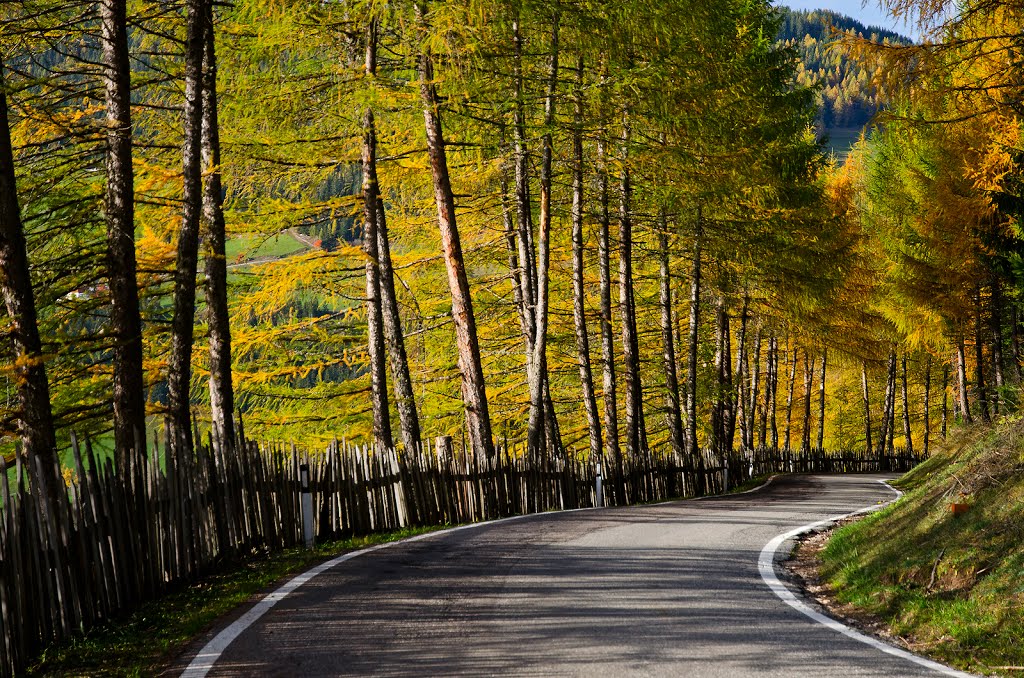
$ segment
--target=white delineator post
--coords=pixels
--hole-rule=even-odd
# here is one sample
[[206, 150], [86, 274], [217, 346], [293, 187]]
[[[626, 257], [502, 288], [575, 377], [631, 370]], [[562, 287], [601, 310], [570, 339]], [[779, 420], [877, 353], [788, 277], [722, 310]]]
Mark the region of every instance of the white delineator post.
[[603, 507], [603, 483], [601, 462], [599, 460], [596, 464], [596, 469], [595, 488], [596, 492], [595, 497], [595, 507]]
[[300, 480], [301, 488], [300, 493], [304, 543], [306, 548], [311, 549], [314, 544], [314, 537], [313, 514], [312, 498], [309, 483], [309, 467], [307, 463], [300, 465]]

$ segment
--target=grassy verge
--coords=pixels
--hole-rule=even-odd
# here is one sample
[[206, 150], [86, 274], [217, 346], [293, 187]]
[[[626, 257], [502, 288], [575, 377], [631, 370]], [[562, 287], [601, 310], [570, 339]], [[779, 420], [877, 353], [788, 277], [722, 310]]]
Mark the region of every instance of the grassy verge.
[[392, 541], [444, 528], [440, 526], [407, 530], [321, 544], [312, 550], [296, 549], [250, 558], [230, 565], [194, 584], [181, 588], [143, 606], [132, 614], [94, 629], [71, 643], [50, 648], [29, 671], [28, 676], [146, 676], [156, 674], [191, 641], [225, 614], [281, 581], [337, 554], [375, 544]]
[[[958, 432], [927, 461], [896, 483], [906, 494], [903, 500], [875, 514], [838, 530], [822, 553], [821, 576], [835, 598], [881, 619], [914, 650], [972, 672], [1000, 675], [1019, 675], [1024, 662], [1024, 531], [1024, 432], [1020, 419], [1002, 421], [998, 426]], [[950, 505], [955, 502], [969, 505], [966, 513], [954, 514]]]

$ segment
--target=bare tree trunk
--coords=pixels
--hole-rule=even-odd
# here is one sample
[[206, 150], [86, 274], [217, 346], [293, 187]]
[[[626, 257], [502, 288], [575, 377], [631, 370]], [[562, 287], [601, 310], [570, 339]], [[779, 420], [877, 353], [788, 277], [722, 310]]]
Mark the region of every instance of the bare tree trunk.
[[107, 231], [107, 273], [111, 296], [111, 333], [114, 339], [113, 374], [114, 441], [117, 465], [122, 472], [128, 468], [129, 455], [144, 456], [145, 450], [137, 449], [139, 440], [145, 440], [145, 409], [146, 399], [143, 366], [142, 329], [136, 271], [134, 208], [134, 179], [132, 157], [131, 81], [125, 0], [105, 0], [100, 2], [102, 57], [105, 83], [107, 152], [106, 157], [107, 181], [104, 208]]
[[624, 110], [621, 143], [621, 161], [619, 219], [619, 296], [622, 331], [623, 355], [626, 397], [626, 449], [629, 456], [636, 460], [642, 451], [642, 443], [646, 436], [644, 422], [633, 277], [632, 214], [632, 187], [628, 157], [631, 131], [628, 113]]
[[17, 191], [2, 57], [0, 57], [0, 288], [11, 323], [7, 329], [13, 345], [13, 362], [19, 402], [18, 427], [24, 452], [30, 460], [38, 460], [40, 464], [30, 464], [30, 471], [41, 466], [43, 473], [39, 481], [48, 505], [63, 496], [63, 481], [57, 475], [59, 465], [48, 381], [38, 324], [27, 250]]
[[994, 392], [992, 398], [994, 413], [999, 414], [1001, 401], [1003, 396], [1005, 383], [1004, 376], [1003, 334], [1002, 323], [1003, 304], [1001, 286], [997, 278], [993, 276], [991, 287], [990, 311], [991, 331], [992, 336], [991, 343], [994, 383]]
[[202, 109], [202, 164], [207, 173], [203, 194], [203, 213], [206, 231], [206, 248], [205, 259], [207, 310], [209, 333], [210, 378], [209, 383], [212, 426], [216, 437], [229, 449], [234, 449], [235, 431], [233, 419], [235, 406], [232, 373], [230, 318], [228, 302], [226, 252], [226, 227], [223, 209], [223, 200], [217, 93], [217, 72], [212, 2], [206, 2], [206, 29], [204, 41], [203, 96]]
[[817, 440], [817, 449], [823, 450], [825, 421], [826, 391], [827, 357], [827, 348], [823, 349], [821, 364], [821, 375], [819, 387], [819, 410]]
[[930, 412], [931, 368], [932, 359], [930, 353], [926, 359], [926, 365], [924, 379], [923, 425], [924, 426], [923, 439], [923, 454], [926, 458], [929, 454], [930, 432]]
[[572, 203], [571, 208], [572, 234], [574, 323], [577, 347], [577, 356], [585, 409], [587, 417], [591, 459], [600, 460], [602, 454], [601, 423], [595, 393], [591, 366], [589, 340], [586, 323], [583, 242], [584, 159], [583, 152], [584, 96], [583, 91], [584, 61], [581, 56], [577, 63], [574, 96]]
[[715, 364], [717, 377], [716, 400], [713, 417], [713, 425], [712, 429], [714, 437], [712, 448], [719, 455], [725, 454], [731, 447], [732, 441], [731, 430], [731, 361], [730, 352], [731, 344], [729, 316], [724, 295], [720, 294], [717, 301], [716, 318], [716, 345]]
[[739, 334], [737, 340], [737, 350], [734, 374], [736, 386], [736, 393], [733, 400], [735, 404], [734, 411], [734, 423], [738, 420], [740, 428], [740, 448], [750, 447], [747, 444], [747, 431], [749, 427], [750, 414], [747, 407], [747, 383], [749, 363], [746, 341], [748, 323], [749, 295], [745, 289], [741, 309]]
[[182, 223], [178, 237], [174, 282], [170, 356], [168, 370], [168, 407], [174, 448], [181, 454], [190, 454], [192, 450], [191, 413], [190, 406], [191, 365], [194, 330], [196, 290], [200, 220], [202, 209], [201, 131], [202, 125], [202, 75], [206, 16], [204, 0], [186, 0], [185, 83], [183, 165], [183, 206]]
[[404, 335], [394, 283], [394, 277], [384, 203], [382, 198], [378, 197], [377, 219], [378, 253], [380, 264], [380, 281], [384, 331], [395, 393], [395, 404], [399, 417], [402, 439], [406, 450], [415, 450], [421, 442], [421, 432], [416, 403], [405, 344]]
[[[599, 272], [603, 382], [603, 393], [606, 445], [607, 454], [616, 464], [615, 492], [618, 503], [625, 503], [625, 492], [623, 459], [619, 442], [616, 379], [614, 361], [614, 338], [612, 324], [610, 246], [609, 176], [606, 154], [606, 131], [602, 129], [597, 141], [598, 177], [598, 188], [600, 203], [599, 226]], [[602, 75], [602, 116], [606, 108], [606, 75]]]
[[[378, 213], [381, 204], [376, 164], [376, 151], [377, 139], [373, 109], [367, 106], [363, 117], [362, 180], [364, 225], [363, 230], [363, 250], [366, 258], [365, 265], [367, 328], [368, 353], [370, 366], [373, 424], [373, 448], [393, 449], [394, 443], [391, 429], [387, 382], [387, 375], [383, 312], [382, 311], [378, 229], [379, 220]], [[376, 70], [376, 56], [377, 30], [376, 21], [371, 19], [367, 28], [364, 70], [367, 77], [372, 79]]]
[[665, 210], [663, 207], [659, 215], [660, 294], [661, 326], [662, 333], [663, 361], [666, 378], [666, 424], [669, 431], [673, 454], [678, 459], [684, 458], [686, 453], [685, 436], [682, 423], [678, 379], [676, 368], [675, 339], [672, 323], [672, 303], [668, 231], [668, 223]]
[[871, 419], [871, 414], [869, 392], [869, 386], [866, 362], [862, 362], [862, 390], [864, 410], [865, 440], [865, 446], [867, 454], [871, 454], [873, 450], [872, 440]]
[[942, 394], [942, 407], [941, 430], [942, 439], [945, 440], [947, 435], [948, 415], [948, 389], [949, 367], [944, 364], [943, 369]]
[[1011, 336], [1014, 374], [1019, 382], [1024, 376], [1022, 373], [1021, 358], [1021, 345], [1019, 327], [1019, 322], [1017, 302], [1013, 301], [1010, 305], [1011, 311]]
[[969, 424], [974, 423], [968, 398], [967, 385], [965, 347], [962, 329], [958, 329], [956, 359], [958, 399], [957, 405], [960, 409], [961, 417], [963, 422]]
[[[538, 259], [536, 301], [534, 325], [535, 331], [532, 357], [528, 364], [531, 402], [529, 422], [529, 443], [532, 449], [544, 449], [545, 410], [544, 385], [547, 379], [547, 344], [549, 280], [551, 208], [552, 139], [551, 128], [554, 124], [555, 106], [555, 97], [558, 81], [558, 55], [559, 17], [556, 12], [553, 17], [551, 34], [549, 76], [544, 108], [544, 132], [541, 143], [540, 200], [539, 230], [537, 239]], [[548, 442], [554, 446], [555, 442], [553, 435]]]
[[982, 330], [982, 307], [979, 284], [975, 289], [975, 334], [976, 384], [978, 401], [982, 419], [986, 422], [991, 422], [989, 402], [985, 378], [985, 365], [983, 348], [984, 344]]
[[[792, 416], [793, 412], [794, 396], [794, 390], [798, 358], [798, 350], [795, 343], [792, 349], [792, 363], [788, 377], [786, 407], [785, 438], [785, 448], [788, 452], [791, 448]], [[787, 348], [789, 343], [787, 339]]]
[[698, 458], [699, 450], [697, 431], [697, 380], [699, 336], [701, 282], [701, 256], [703, 240], [703, 228], [700, 208], [698, 208], [695, 225], [693, 252], [693, 264], [691, 280], [688, 338], [688, 365], [686, 401], [687, 426], [687, 440], [689, 454], [694, 461]]
[[913, 454], [913, 446], [908, 393], [907, 364], [906, 352], [903, 353], [901, 364], [901, 385], [902, 407], [903, 430], [905, 439], [906, 450], [908, 454]]
[[[755, 333], [753, 356], [753, 361], [750, 392], [749, 392], [747, 409], [748, 413], [748, 421], [745, 445], [749, 448], [754, 448], [754, 431], [757, 421], [757, 405], [760, 385], [761, 361], [760, 357], [762, 340], [761, 335], [761, 328], [759, 325]], [[764, 434], [764, 427], [761, 428], [760, 446], [765, 447]]]
[[514, 123], [513, 127], [515, 168], [515, 183], [518, 253], [519, 254], [521, 294], [525, 308], [528, 328], [527, 347], [527, 359], [532, 360], [535, 331], [534, 321], [535, 291], [535, 267], [534, 252], [532, 246], [532, 213], [529, 189], [529, 172], [526, 142], [522, 63], [523, 43], [518, 17], [513, 24], [513, 42], [515, 50], [513, 65], [514, 75]]
[[779, 357], [777, 337], [773, 334], [770, 341], [769, 354], [769, 373], [770, 385], [769, 402], [765, 403], [768, 411], [770, 421], [772, 448], [777, 450], [779, 446], [779, 439], [777, 421], [777, 401]]
[[895, 387], [896, 353], [892, 351], [889, 358], [888, 364], [886, 388], [883, 409], [882, 426], [880, 434], [878, 453], [881, 455], [887, 450], [889, 441], [892, 437], [892, 430], [894, 422]]
[[814, 362], [810, 356], [809, 352], [805, 351], [804, 370], [804, 404], [801, 446], [802, 454], [806, 455], [810, 453], [811, 430], [811, 407], [813, 386], [814, 368]]
[[[452, 302], [452, 314], [455, 326], [459, 368], [462, 378], [462, 391], [471, 446], [477, 458], [490, 458], [495, 454], [472, 303], [457, 224], [454, 197], [450, 181], [437, 94], [435, 90], [432, 58], [426, 49], [419, 54], [419, 67], [420, 91], [423, 104], [428, 156], [430, 162], [442, 244], [442, 253], [445, 259]], [[425, 9], [417, 2], [416, 8], [422, 31], [426, 31]]]

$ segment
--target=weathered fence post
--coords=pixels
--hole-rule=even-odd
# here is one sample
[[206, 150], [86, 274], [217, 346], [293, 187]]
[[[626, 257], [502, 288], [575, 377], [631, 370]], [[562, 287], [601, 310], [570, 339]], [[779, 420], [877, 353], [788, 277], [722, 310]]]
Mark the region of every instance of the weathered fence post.
[[300, 465], [301, 505], [301, 511], [302, 515], [304, 544], [307, 549], [311, 549], [314, 544], [314, 530], [312, 498], [309, 483], [309, 466], [307, 462]]

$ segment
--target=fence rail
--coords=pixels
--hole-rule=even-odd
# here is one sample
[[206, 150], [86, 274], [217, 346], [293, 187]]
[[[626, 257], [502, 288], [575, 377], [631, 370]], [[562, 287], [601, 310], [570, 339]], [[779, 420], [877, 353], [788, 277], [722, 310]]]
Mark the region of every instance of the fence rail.
[[376, 450], [336, 441], [323, 452], [300, 451], [293, 446], [263, 445], [243, 438], [231, 447], [197, 443], [193, 454], [170, 454], [156, 442], [140, 467], [120, 475], [109, 460], [99, 461], [89, 445], [73, 444], [74, 470], [65, 501], [43, 501], [25, 460], [18, 456], [13, 470], [0, 457], [0, 676], [19, 674], [49, 644], [60, 642], [155, 597], [172, 585], [192, 580], [229, 560], [257, 550], [274, 550], [303, 544], [302, 495], [302, 468], [308, 469], [314, 539], [325, 540], [414, 526], [463, 523], [525, 513], [606, 505], [619, 505], [722, 492], [756, 475], [774, 472], [834, 472], [907, 471], [923, 458], [898, 449], [883, 455], [853, 452], [740, 450], [718, 458], [708, 452], [686, 461], [652, 451], [636, 459], [606, 460], [600, 464], [604, 483], [599, 497], [595, 482], [601, 460], [572, 457], [554, 458], [506, 446], [490, 459], [478, 459], [454, 449], [449, 438], [413, 451]]

